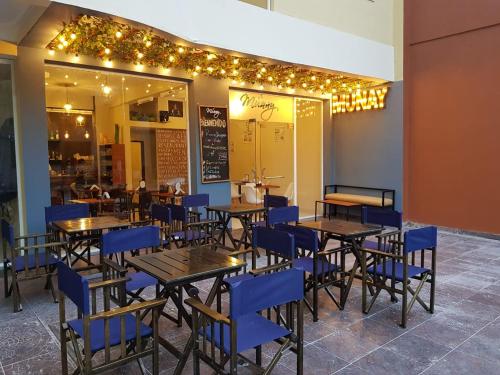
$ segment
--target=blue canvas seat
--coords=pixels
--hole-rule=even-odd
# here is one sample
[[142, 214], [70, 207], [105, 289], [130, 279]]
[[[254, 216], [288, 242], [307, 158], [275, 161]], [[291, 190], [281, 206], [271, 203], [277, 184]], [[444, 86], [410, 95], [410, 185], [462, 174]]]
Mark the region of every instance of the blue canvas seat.
[[247, 273], [242, 273], [237, 275], [225, 278], [224, 278], [223, 282], [229, 285], [230, 286], [232, 286], [236, 284], [241, 281], [249, 279], [255, 277], [251, 274]]
[[[216, 226], [219, 224], [217, 220], [206, 219], [200, 220], [199, 217], [192, 221], [192, 215], [187, 206], [169, 204], [167, 206], [170, 210], [172, 219], [171, 226], [171, 232], [170, 237], [177, 247], [198, 246], [214, 243], [214, 234]], [[197, 202], [199, 198], [195, 197], [196, 198], [194, 203], [189, 200], [188, 199], [186, 204], [193, 204]]]
[[[427, 311], [433, 314], [434, 308], [436, 277], [436, 261], [437, 227], [425, 227], [407, 231], [402, 242], [395, 240], [390, 241], [390, 250], [384, 251], [365, 247], [361, 249], [362, 288], [362, 309], [364, 313], [368, 313], [382, 290], [388, 291], [393, 302], [397, 302], [396, 294], [401, 295], [402, 303], [402, 309], [401, 326], [406, 328], [407, 316], [416, 301]], [[429, 304], [425, 303], [419, 295], [425, 284], [430, 284]], [[427, 252], [431, 254], [430, 268], [425, 259]], [[369, 305], [367, 299], [367, 287], [372, 295]], [[416, 282], [416, 288], [409, 284], [412, 281]]]
[[366, 240], [363, 242], [363, 246], [368, 249], [378, 250], [385, 251], [389, 251], [391, 247], [391, 244], [387, 242], [384, 242], [380, 243], [377, 241], [370, 240]]
[[[105, 348], [105, 337], [104, 320], [102, 319], [90, 321], [90, 347], [92, 352], [94, 353]], [[120, 319], [118, 316], [113, 318], [109, 319], [109, 330], [110, 334], [109, 338], [109, 342], [111, 346], [119, 345], [121, 340]], [[134, 316], [128, 313], [125, 317], [125, 340], [128, 342], [132, 340], [136, 340], [136, 320]], [[84, 337], [84, 324], [82, 319], [77, 319], [66, 322], [80, 337]], [[140, 325], [140, 335], [145, 338], [151, 336], [153, 332], [152, 328], [141, 322]]]
[[392, 241], [401, 242], [402, 218], [402, 213], [391, 209], [369, 206], [364, 206], [362, 209], [362, 223], [365, 224], [376, 225], [381, 226], [385, 231], [376, 236], [376, 241], [372, 240], [366, 240], [362, 243], [364, 248], [383, 251], [390, 251], [393, 245]]
[[[19, 272], [25, 269], [32, 270], [38, 267], [43, 267], [51, 265], [55, 265], [59, 260], [57, 257], [49, 253], [47, 257], [45, 252], [39, 252], [37, 256], [34, 254], [28, 254], [27, 260], [25, 255], [20, 255], [16, 257], [14, 262], [15, 266], [15, 270]], [[35, 260], [38, 256], [38, 261]]]
[[[308, 273], [313, 274], [314, 270], [314, 260], [310, 257], [305, 256], [293, 260], [292, 264], [294, 268], [301, 269]], [[332, 264], [324, 260], [318, 260], [317, 267], [317, 275], [320, 276], [325, 273], [328, 273], [337, 271], [341, 268], [334, 264]]]
[[[186, 304], [192, 307], [193, 315], [193, 330], [196, 334], [193, 350], [193, 373], [200, 374], [200, 360], [204, 361], [218, 373], [237, 374], [238, 358], [251, 362], [247, 357], [237, 357], [241, 353], [251, 349], [256, 349], [256, 360], [252, 365], [262, 369], [266, 373], [270, 374], [276, 364], [287, 350], [292, 350], [297, 356], [297, 363], [296, 374], [303, 375], [303, 313], [302, 302], [304, 294], [303, 271], [293, 268], [270, 273], [260, 274], [236, 283], [229, 289], [230, 306], [229, 317], [225, 316], [205, 305], [199, 299], [194, 297], [186, 300]], [[262, 345], [277, 341], [281, 345], [266, 368], [262, 368]], [[271, 320], [270, 309], [281, 309], [291, 312], [277, 322]], [[206, 342], [212, 343], [220, 353], [216, 354]], [[224, 367], [229, 363], [229, 369], [225, 372]]]
[[[159, 375], [158, 317], [167, 300], [161, 299], [136, 303], [131, 306], [111, 308], [110, 294], [106, 291], [113, 287], [123, 292], [127, 278], [120, 278], [89, 282], [87, 278], [79, 274], [62, 262], [58, 262], [57, 266], [60, 306], [59, 311], [60, 327], [61, 363], [62, 369], [61, 373], [68, 374], [68, 343], [71, 343], [77, 368], [75, 373], [86, 374], [100, 373], [146, 356], [152, 356], [152, 374]], [[77, 317], [73, 319], [66, 319], [66, 297], [77, 307]], [[97, 302], [97, 295], [102, 290], [104, 311], [98, 311]], [[120, 356], [111, 355], [112, 348], [120, 346]], [[147, 313], [152, 317], [150, 324], [145, 324], [142, 320]], [[105, 355], [99, 356], [94, 354], [103, 350]]]
[[264, 213], [262, 220], [256, 221], [252, 223], [252, 226], [257, 226], [264, 227], [268, 225], [267, 222], [268, 214], [267, 212], [275, 208], [282, 207], [288, 207], [288, 198], [284, 196], [265, 194], [263, 201], [264, 207], [268, 209], [268, 211]]

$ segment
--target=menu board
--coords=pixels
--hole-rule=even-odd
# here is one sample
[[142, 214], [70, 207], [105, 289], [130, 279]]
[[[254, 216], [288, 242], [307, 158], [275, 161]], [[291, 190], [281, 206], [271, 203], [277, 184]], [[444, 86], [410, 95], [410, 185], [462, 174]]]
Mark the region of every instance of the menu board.
[[201, 159], [201, 175], [202, 183], [209, 183], [227, 181], [229, 180], [228, 140], [228, 112], [227, 107], [200, 106], [199, 105], [199, 112], [200, 137]]
[[157, 164], [157, 177], [159, 185], [181, 183], [183, 190], [187, 191], [188, 180], [188, 166], [187, 143], [186, 130], [164, 129], [156, 129], [156, 142]]

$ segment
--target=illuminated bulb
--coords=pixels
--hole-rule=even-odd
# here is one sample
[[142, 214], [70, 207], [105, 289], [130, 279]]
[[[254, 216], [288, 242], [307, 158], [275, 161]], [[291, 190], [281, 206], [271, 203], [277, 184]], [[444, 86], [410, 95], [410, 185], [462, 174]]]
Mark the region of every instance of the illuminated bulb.
[[192, 73], [193, 77], [199, 76], [198, 75], [198, 71], [197, 73], [196, 71]]
[[125, 81], [125, 77], [122, 77], [122, 82]]
[[78, 55], [76, 55], [73, 57], [73, 61], [74, 63], [78, 63], [80, 59]]
[[291, 73], [290, 75], [290, 79], [291, 77], [292, 79], [295, 78], [295, 74], [293, 73]]
[[261, 78], [262, 76], [259, 72], [257, 75], [257, 78]]
[[51, 48], [48, 52], [48, 53], [50, 56], [54, 56], [55, 55], [55, 51], [52, 49]]
[[76, 85], [77, 87], [77, 82], [76, 81], [73, 83], [75, 87]]
[[213, 72], [213, 68], [212, 67], [208, 67], [207, 70], [210, 74], [211, 73]]
[[243, 81], [241, 81], [240, 84], [240, 86], [245, 86], [245, 82]]
[[215, 54], [208, 54], [207, 57], [208, 60], [211, 60], [217, 57], [216, 56]]
[[324, 89], [324, 85], [320, 85], [320, 89], [323, 90]]
[[262, 69], [261, 67], [261, 72], [264, 73], [266, 72], [266, 68], [264, 66]]
[[183, 52], [184, 54], [184, 50], [185, 51], [183, 47], [179, 47], [178, 50], [178, 52], [182, 54]]
[[113, 65], [112, 60], [110, 59], [106, 61], [105, 60], [104, 64], [106, 67], [111, 68]]
[[48, 82], [45, 82], [45, 86], [48, 86]]
[[145, 44], [145, 45], [148, 49], [152, 44], [153, 43], [149, 40], [147, 40]]
[[69, 132], [66, 130], [64, 134], [64, 138], [67, 139], [69, 139]]
[[262, 86], [261, 84], [259, 87], [259, 90], [263, 90], [264, 88], [263, 84]]
[[122, 33], [119, 31], [118, 30], [115, 34], [116, 38], [120, 39], [122, 37]]
[[164, 70], [164, 74], [168, 75], [170, 72], [170, 68], [165, 68]]
[[62, 42], [62, 43], [64, 47], [68, 46], [68, 42], [66, 40]]
[[291, 79], [287, 79], [286, 83], [289, 84], [291, 83]]
[[236, 80], [232, 80], [231, 84], [232, 83], [234, 85], [238, 82]]
[[111, 87], [107, 86], [104, 86], [102, 89], [102, 90], [105, 95], [109, 95], [110, 94], [112, 90]]
[[62, 43], [59, 43], [57, 47], [58, 47], [58, 49], [62, 50], [64, 47]]
[[169, 61], [172, 62], [174, 62], [175, 58], [173, 55], [170, 55], [169, 57]]
[[330, 84], [331, 82], [330, 78], [329, 80], [328, 78], [326, 81], [327, 84]]
[[63, 42], [65, 39], [66, 38], [62, 35], [58, 37], [58, 40], [61, 42]]
[[149, 93], [150, 90], [148, 89], [147, 88], [146, 93]]
[[140, 63], [136, 66], [136, 70], [141, 71], [143, 70], [144, 66], [142, 63]]
[[74, 40], [76, 39], [76, 34], [72, 33], [70, 36], [71, 39]]
[[127, 87], [125, 87], [125, 90], [128, 91], [130, 89]]
[[316, 76], [312, 76], [311, 79], [312, 81], [316, 81]]
[[105, 48], [104, 52], [107, 56], [108, 55], [112, 52], [111, 51], [109, 48]]
[[307, 86], [306, 82], [305, 84], [304, 82], [302, 85], [303, 88], [306, 88]]
[[144, 56], [144, 54], [140, 52], [138, 52], [137, 55], [138, 59], [142, 59]]
[[336, 93], [337, 90], [336, 89], [332, 89], [332, 93]]
[[100, 78], [99, 77], [97, 74], [95, 77], [96, 80]]
[[87, 139], [89, 139], [90, 135], [88, 131], [85, 131], [84, 137]]
[[147, 84], [148, 88], [151, 87], [151, 84], [149, 83]]
[[201, 67], [197, 65], [195, 68], [196, 71], [200, 71], [201, 69]]
[[82, 124], [84, 120], [84, 117], [81, 115], [79, 115], [76, 119], [79, 124]]
[[307, 92], [311, 93], [315, 92], [311, 89]]
[[269, 76], [268, 79], [268, 81], [272, 82], [273, 81], [273, 77]]
[[221, 69], [220, 72], [221, 74], [225, 74], [227, 72], [223, 69]]
[[65, 78], [66, 79], [70, 78], [69, 77], [66, 73]]
[[345, 88], [346, 86], [345, 82], [344, 84], [343, 82], [342, 87]]
[[278, 86], [278, 89], [282, 89], [282, 85], [280, 83]]
[[233, 60], [233, 64], [235, 65], [239, 64], [239, 60], [240, 59], [236, 58], [234, 59]]
[[238, 70], [234, 69], [233, 71], [233, 75], [238, 75], [239, 74]]

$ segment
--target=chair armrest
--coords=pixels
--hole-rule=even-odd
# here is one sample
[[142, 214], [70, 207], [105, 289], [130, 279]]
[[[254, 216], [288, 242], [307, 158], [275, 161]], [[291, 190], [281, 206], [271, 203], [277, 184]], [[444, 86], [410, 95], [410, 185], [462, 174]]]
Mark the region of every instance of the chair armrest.
[[[395, 231], [385, 232], [377, 235], [374, 237], [382, 239], [388, 237], [393, 236], [399, 234], [401, 234], [401, 230], [393, 230]], [[392, 242], [391, 240], [388, 241]]]
[[166, 305], [166, 299], [156, 299], [154, 300], [141, 302], [132, 304], [128, 306], [115, 308], [108, 311], [103, 311], [96, 314], [90, 316], [90, 320], [108, 319], [136, 312], [141, 310], [152, 309], [160, 307]]
[[89, 283], [89, 289], [91, 290], [100, 288], [117, 286], [123, 283], [123, 284], [130, 280], [131, 279], [126, 277], [123, 277], [115, 279], [101, 281], [93, 282]]
[[237, 250], [239, 251], [233, 251], [227, 250], [227, 255], [233, 257], [238, 257], [236, 256], [243, 255], [249, 253], [255, 252], [255, 249], [251, 248], [247, 248], [249, 249]]
[[217, 224], [220, 222], [217, 220], [202, 220], [200, 221], [189, 223], [186, 224], [186, 227], [199, 226], [215, 224]]
[[351, 247], [349, 246], [344, 246], [340, 247], [327, 250], [320, 251], [316, 254], [323, 256], [324, 256], [337, 253], [339, 252], [351, 250]]
[[35, 249], [57, 247], [61, 247], [67, 245], [67, 243], [65, 242], [51, 242], [47, 243], [42, 243], [34, 245], [22, 246], [16, 247], [15, 250], [18, 251], [28, 250]]
[[359, 249], [362, 253], [363, 252], [373, 255], [378, 255], [383, 257], [387, 257], [397, 259], [403, 259], [403, 256], [402, 256], [388, 252], [378, 251], [380, 250], [369, 249], [361, 248]]
[[285, 261], [287, 262], [280, 263], [273, 265], [261, 268], [253, 269], [248, 272], [248, 273], [253, 275], [256, 276], [261, 274], [266, 273], [284, 268], [285, 268], [292, 265], [292, 261]]
[[208, 317], [212, 320], [216, 322], [224, 323], [230, 325], [231, 323], [229, 319], [225, 316], [210, 308], [197, 299], [195, 298], [190, 298], [183, 301], [193, 309]]
[[109, 259], [105, 258], [104, 257], [103, 261], [105, 264], [117, 272], [121, 273], [125, 273], [127, 272], [127, 268], [122, 266], [115, 262]]
[[36, 238], [53, 236], [55, 234], [53, 233], [38, 233], [36, 234], [22, 235], [14, 237], [14, 240], [18, 240]]

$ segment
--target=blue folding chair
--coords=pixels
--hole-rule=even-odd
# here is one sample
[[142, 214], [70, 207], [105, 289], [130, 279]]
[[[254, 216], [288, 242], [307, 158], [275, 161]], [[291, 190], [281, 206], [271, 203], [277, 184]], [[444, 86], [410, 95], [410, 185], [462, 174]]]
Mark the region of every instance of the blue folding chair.
[[278, 224], [282, 224], [297, 223], [299, 220], [299, 206], [288, 206], [286, 207], [281, 207], [275, 208], [269, 211], [267, 217], [267, 226], [272, 227]]
[[[123, 291], [124, 278], [90, 283], [86, 278], [80, 275], [60, 261], [57, 265], [58, 274], [60, 329], [62, 375], [68, 375], [68, 342], [71, 342], [77, 367], [76, 373], [87, 375], [98, 373], [123, 365], [127, 362], [137, 360], [143, 374], [144, 369], [140, 359], [146, 356], [152, 355], [153, 369], [153, 374], [159, 374], [158, 317], [166, 302], [161, 299], [138, 303], [131, 306], [111, 308], [111, 302], [110, 297], [112, 289], [119, 289]], [[77, 319], [67, 320], [66, 313], [65, 297], [69, 298], [77, 307], [78, 315]], [[97, 290], [102, 291], [104, 311], [97, 311]], [[149, 324], [142, 323], [142, 318], [151, 310], [152, 319]], [[104, 350], [104, 356], [95, 355]], [[83, 344], [83, 348], [79, 345], [80, 340]], [[118, 349], [112, 351], [114, 347]]]
[[12, 296], [14, 312], [22, 311], [21, 297], [19, 283], [23, 281], [46, 277], [45, 289], [50, 289], [55, 303], [57, 299], [52, 281], [52, 277], [55, 270], [55, 265], [61, 257], [62, 248], [66, 245], [62, 242], [54, 241], [52, 233], [18, 236], [14, 236], [14, 227], [2, 218], [1, 223], [1, 228], [3, 255], [3, 262], [4, 292], [5, 298]]
[[[319, 242], [317, 234], [314, 230], [286, 224], [276, 224], [274, 228], [277, 230], [287, 232], [294, 236], [295, 245], [297, 249], [298, 257], [293, 260], [293, 267], [304, 270], [306, 275], [305, 282], [305, 289], [306, 293], [312, 290], [313, 298], [312, 304], [305, 298], [304, 302], [313, 315], [313, 321], [318, 321], [318, 291], [323, 289], [337, 306], [341, 311], [343, 307], [338, 301], [343, 301], [346, 286], [345, 277], [345, 255], [348, 249], [347, 247], [341, 247], [319, 251]], [[330, 289], [330, 287], [338, 287], [340, 291], [340, 295], [338, 300]]]
[[[102, 236], [102, 246], [101, 250], [103, 257], [103, 278], [108, 279], [128, 277], [129, 280], [125, 283], [126, 294], [130, 297], [126, 304], [130, 304], [135, 301], [145, 301], [140, 295], [144, 289], [151, 286], [158, 287], [158, 281], [144, 272], [127, 272], [128, 265], [125, 256], [126, 252], [131, 252], [133, 256], [140, 255], [141, 251], [149, 252], [162, 251], [157, 249], [161, 246], [160, 233], [160, 228], [156, 226], [143, 226], [139, 227], [112, 231], [107, 233]], [[119, 301], [122, 305], [125, 301]], [[116, 300], [119, 297], [114, 296]]]
[[182, 196], [181, 201], [181, 206], [188, 208], [188, 214], [190, 222], [197, 221], [201, 220], [202, 212], [199, 210], [206, 208], [209, 204], [209, 194], [194, 194], [190, 195]]
[[[238, 374], [238, 359], [242, 359], [252, 367], [257, 369], [257, 373], [270, 374], [285, 351], [289, 350], [297, 355], [297, 364], [296, 373], [300, 375], [304, 374], [303, 367], [303, 309], [302, 302], [304, 294], [303, 271], [295, 269], [289, 269], [269, 274], [263, 274], [250, 279], [240, 281], [230, 289], [230, 311], [227, 317], [203, 304], [198, 298], [191, 298], [185, 301], [193, 310], [193, 333], [194, 337], [193, 358], [193, 369], [195, 374], [200, 374], [200, 360], [204, 361], [218, 374]], [[266, 368], [262, 368], [262, 345], [272, 342], [278, 342], [280, 347]], [[287, 312], [284, 323], [277, 312], [275, 322], [261, 313], [268, 310], [280, 311], [281, 307]], [[254, 349], [256, 353], [256, 361], [252, 363], [243, 353]]]
[[168, 204], [166, 206], [170, 209], [172, 222], [171, 220], [170, 237], [171, 241], [174, 242], [177, 248], [189, 246], [198, 246], [211, 244], [215, 242], [214, 235], [218, 221], [207, 219], [194, 221], [190, 219], [189, 208], [181, 205]]
[[[402, 312], [401, 327], [406, 328], [407, 317], [416, 300], [427, 312], [434, 313], [434, 307], [436, 272], [437, 227], [427, 227], [418, 229], [410, 230], [404, 234], [404, 240], [401, 244], [393, 241], [391, 250], [386, 252], [372, 249], [361, 249], [362, 253], [361, 261], [363, 286], [362, 291], [363, 312], [368, 313], [373, 305], [381, 290], [387, 290], [391, 295], [398, 294], [402, 296]], [[418, 296], [425, 283], [430, 283], [430, 300], [428, 305]], [[369, 285], [376, 289], [368, 306], [366, 289]], [[417, 286], [414, 290], [410, 285], [410, 280], [417, 280]], [[425, 257], [428, 251], [432, 252], [430, 263]], [[367, 265], [367, 256], [373, 257], [372, 263]], [[408, 302], [409, 293], [412, 299]]]
[[162, 247], [166, 248], [170, 248], [170, 230], [172, 221], [172, 217], [171, 213], [170, 208], [164, 205], [153, 204], [151, 208], [151, 219], [149, 224], [159, 226], [160, 230], [162, 242]]
[[268, 209], [263, 215], [263, 217], [260, 217], [261, 220], [252, 223], [252, 226], [267, 226], [267, 212], [275, 208], [284, 207], [288, 207], [288, 198], [284, 196], [274, 195], [270, 195], [266, 194], [263, 201], [264, 207]]
[[[91, 264], [91, 249], [92, 245], [97, 245], [99, 238], [99, 236], [91, 232], [87, 232], [74, 236], [68, 237], [64, 234], [60, 241], [68, 243], [68, 248], [66, 254], [63, 259], [68, 261], [72, 265], [73, 265], [80, 260], [87, 264]], [[71, 204], [67, 205], [57, 205], [45, 207], [45, 220], [47, 233], [53, 233], [55, 237], [59, 231], [53, 224], [54, 222], [59, 221], [71, 220], [91, 217], [90, 216], [90, 209], [88, 204]], [[69, 258], [73, 256], [73, 261]]]
[[364, 206], [362, 209], [362, 223], [365, 224], [378, 225], [386, 229], [382, 234], [375, 236], [378, 241], [366, 240], [364, 241], [363, 246], [366, 248], [384, 251], [388, 251], [392, 246], [391, 241], [401, 241], [402, 219], [402, 213], [391, 209], [368, 206]]

